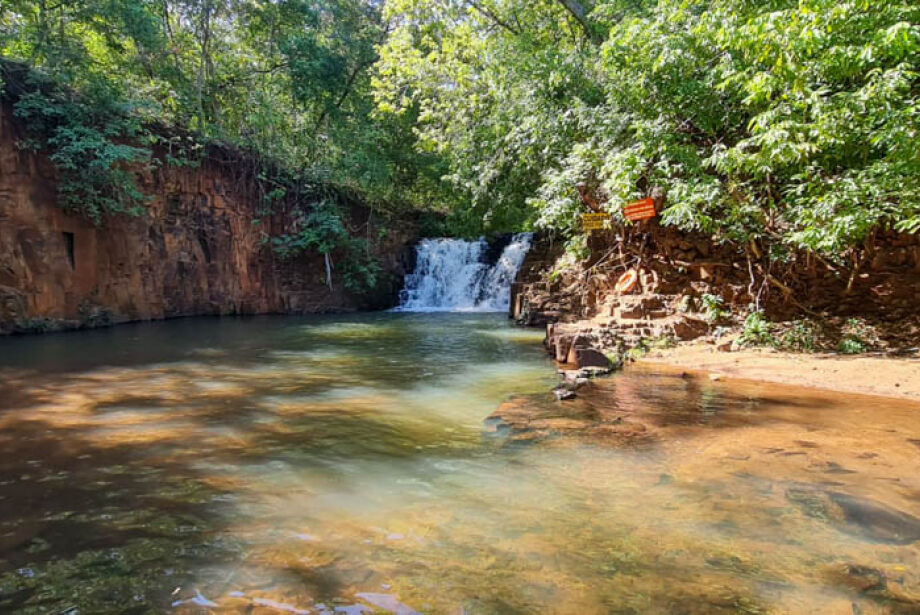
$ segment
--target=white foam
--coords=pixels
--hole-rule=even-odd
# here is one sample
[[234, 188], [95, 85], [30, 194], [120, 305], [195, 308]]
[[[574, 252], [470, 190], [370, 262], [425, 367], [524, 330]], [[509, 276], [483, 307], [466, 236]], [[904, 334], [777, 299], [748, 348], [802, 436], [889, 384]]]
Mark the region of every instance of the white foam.
[[493, 267], [481, 261], [488, 247], [484, 239], [474, 241], [440, 238], [422, 240], [416, 248], [417, 259], [415, 271], [406, 276], [405, 287], [401, 294], [401, 304], [395, 311], [428, 312], [457, 311], [482, 312], [508, 311], [510, 299], [510, 287], [531, 245], [532, 234], [528, 233], [515, 234]]

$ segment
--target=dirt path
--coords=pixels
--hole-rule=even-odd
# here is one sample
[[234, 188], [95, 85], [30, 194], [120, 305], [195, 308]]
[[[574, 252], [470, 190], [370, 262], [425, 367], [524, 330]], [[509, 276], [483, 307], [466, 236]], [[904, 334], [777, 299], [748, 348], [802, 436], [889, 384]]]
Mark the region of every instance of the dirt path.
[[665, 364], [689, 370], [701, 370], [726, 378], [736, 378], [798, 385], [837, 391], [908, 399], [920, 401], [920, 358], [860, 357], [820, 354], [793, 354], [759, 350], [746, 350], [730, 353], [718, 352], [712, 346], [690, 345], [662, 351], [654, 351], [639, 361], [646, 364]]

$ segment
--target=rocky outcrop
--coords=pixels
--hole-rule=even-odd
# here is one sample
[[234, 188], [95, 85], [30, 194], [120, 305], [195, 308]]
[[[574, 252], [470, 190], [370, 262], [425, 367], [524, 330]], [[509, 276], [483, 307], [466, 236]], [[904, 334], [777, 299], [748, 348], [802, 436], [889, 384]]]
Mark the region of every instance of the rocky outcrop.
[[487, 432], [506, 439], [510, 443], [538, 442], [562, 437], [586, 440], [609, 445], [639, 445], [653, 443], [658, 435], [641, 419], [621, 410], [614, 404], [595, 402], [595, 394], [582, 398], [559, 396], [532, 395], [515, 397], [505, 402], [484, 421]]
[[552, 310], [553, 306], [547, 302], [542, 302], [538, 305], [531, 305], [531, 299], [542, 289], [547, 292], [542, 296], [548, 298], [553, 290], [553, 283], [544, 281], [562, 252], [563, 245], [546, 235], [539, 234], [534, 237], [531, 247], [524, 260], [511, 287], [509, 310], [509, 316], [518, 323], [530, 326], [542, 325], [556, 318], [559, 313]]
[[386, 236], [380, 240], [381, 218], [359, 203], [349, 206], [349, 225], [363, 236], [374, 238], [373, 249], [383, 269], [377, 289], [357, 295], [347, 292], [333, 272], [333, 289], [327, 287], [325, 263], [319, 254], [305, 255], [284, 263], [277, 258], [267, 240], [273, 234], [283, 233], [290, 218], [283, 211], [266, 218], [257, 212], [261, 202], [234, 162], [218, 156], [206, 157], [197, 167], [161, 165], [140, 177], [139, 184], [150, 199], [143, 216], [111, 218], [100, 228], [57, 207], [54, 170], [46, 156], [23, 151], [15, 144], [26, 135], [6, 103], [0, 112], [0, 333], [38, 331], [193, 315], [324, 312], [386, 307], [395, 303], [406, 263], [407, 246], [414, 242], [412, 224], [388, 225]]
[[[857, 316], [872, 324], [880, 343], [896, 347], [916, 346], [920, 339], [920, 235], [880, 234], [862, 252], [856, 268], [835, 265], [808, 254], [794, 254], [785, 262], [771, 264], [762, 257], [765, 247], [716, 244], [707, 236], [684, 234], [651, 222], [634, 228], [602, 232], [591, 237], [589, 259], [577, 265], [562, 266], [558, 253], [538, 252], [529, 257], [514, 288], [511, 316], [520, 324], [547, 327], [546, 348], [557, 361], [581, 366], [597, 354], [620, 355], [631, 348], [703, 338], [729, 351], [732, 345], [727, 332], [740, 327], [751, 305], [758, 305], [772, 322], [812, 317], [828, 325], [828, 338], [834, 340], [833, 324], [841, 331], [850, 317]], [[638, 272], [638, 285], [625, 292], [616, 290], [617, 279], [629, 270]]]

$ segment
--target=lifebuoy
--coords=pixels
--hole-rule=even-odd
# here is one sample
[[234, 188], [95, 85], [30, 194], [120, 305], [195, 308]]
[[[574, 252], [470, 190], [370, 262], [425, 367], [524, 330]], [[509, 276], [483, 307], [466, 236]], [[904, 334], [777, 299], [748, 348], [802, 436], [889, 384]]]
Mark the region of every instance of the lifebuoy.
[[638, 282], [638, 274], [636, 270], [629, 270], [618, 279], [615, 286], [616, 291], [623, 294], [628, 293], [635, 289]]

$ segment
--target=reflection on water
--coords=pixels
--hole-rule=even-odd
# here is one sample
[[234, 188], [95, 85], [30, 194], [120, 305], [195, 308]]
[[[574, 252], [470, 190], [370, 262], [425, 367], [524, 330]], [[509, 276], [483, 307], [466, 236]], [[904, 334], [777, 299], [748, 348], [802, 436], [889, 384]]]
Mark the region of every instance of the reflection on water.
[[[344, 318], [201, 319], [119, 327], [103, 331], [0, 341], [0, 612], [59, 612], [426, 613], [916, 613], [920, 606], [920, 405], [759, 385], [715, 383], [636, 369], [596, 385], [578, 418], [616, 412], [642, 417], [651, 427], [641, 446], [621, 447], [596, 439], [561, 436], [524, 445], [487, 434], [482, 421], [509, 395], [545, 392], [556, 380], [535, 333], [508, 328], [500, 314], [383, 314]], [[545, 413], [568, 413], [547, 399]]]

